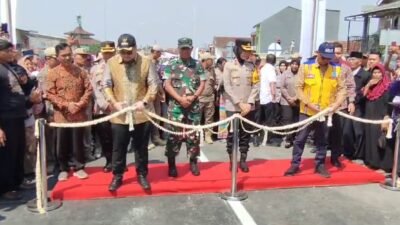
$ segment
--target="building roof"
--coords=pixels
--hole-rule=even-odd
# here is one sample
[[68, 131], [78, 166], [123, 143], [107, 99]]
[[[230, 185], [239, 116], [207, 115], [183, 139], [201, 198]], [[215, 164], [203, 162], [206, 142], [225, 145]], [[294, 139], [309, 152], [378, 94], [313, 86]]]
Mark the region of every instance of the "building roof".
[[399, 14], [400, 12], [400, 1], [396, 1], [398, 2], [394, 2], [385, 4], [381, 4], [377, 6], [367, 6], [363, 9], [361, 14], [353, 15], [345, 17], [345, 20], [355, 20], [361, 17], [367, 16], [374, 17], [381, 17], [385, 16], [389, 14]]
[[77, 38], [77, 41], [78, 39], [80, 45], [82, 45], [86, 46], [100, 44], [100, 41], [97, 40], [92, 38]]
[[24, 34], [25, 35], [27, 35], [37, 37], [52, 39], [57, 39], [61, 41], [65, 41], [66, 39], [67, 38], [54, 36], [52, 35], [42, 34], [36, 31], [27, 30], [23, 29], [17, 28], [17, 32], [20, 32]]
[[377, 3], [377, 5], [381, 5], [390, 3], [395, 2], [400, 0], [379, 0]]
[[[265, 19], [261, 22], [256, 24], [256, 25], [253, 26], [253, 28], [257, 27], [259, 25], [272, 17], [282, 12], [283, 11], [290, 9], [291, 10], [300, 11], [301, 13], [301, 9], [296, 8], [291, 6], [288, 6], [284, 8], [278, 12]], [[326, 9], [327, 12], [340, 12], [340, 10], [338, 10]]]
[[77, 27], [72, 31], [64, 33], [67, 35], [82, 35], [93, 36], [94, 34], [89, 32], [85, 30], [80, 26]]
[[395, 10], [397, 9], [398, 11], [400, 8], [400, 1], [396, 1], [398, 2], [394, 2], [386, 4], [382, 4], [378, 6], [368, 7], [363, 10], [363, 14], [368, 14], [382, 12], [382, 11]]
[[250, 41], [251, 41], [251, 38], [249, 37], [233, 37], [219, 36], [215, 36], [214, 39], [213, 44], [215, 48], [222, 48], [226, 47], [229, 42], [235, 42], [236, 39], [244, 39]]

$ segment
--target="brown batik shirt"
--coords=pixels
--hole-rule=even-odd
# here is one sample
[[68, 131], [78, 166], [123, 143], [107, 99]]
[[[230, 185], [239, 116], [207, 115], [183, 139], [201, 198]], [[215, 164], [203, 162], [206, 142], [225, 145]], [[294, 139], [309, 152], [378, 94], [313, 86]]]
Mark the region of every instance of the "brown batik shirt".
[[[89, 102], [92, 96], [92, 88], [90, 82], [89, 77], [87, 72], [74, 65], [69, 69], [67, 69], [61, 65], [60, 65], [49, 71], [46, 81], [46, 85], [47, 99], [50, 101], [54, 108], [54, 122], [62, 123], [73, 122], [79, 122], [86, 121], [88, 118], [86, 111]], [[76, 114], [71, 114], [68, 110], [69, 103], [77, 103], [80, 110]]]

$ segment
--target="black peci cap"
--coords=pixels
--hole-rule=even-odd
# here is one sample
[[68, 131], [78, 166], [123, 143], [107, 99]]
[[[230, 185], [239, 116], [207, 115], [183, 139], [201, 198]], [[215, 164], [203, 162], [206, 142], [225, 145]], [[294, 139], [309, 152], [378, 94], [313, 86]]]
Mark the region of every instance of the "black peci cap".
[[135, 37], [130, 34], [122, 34], [118, 39], [118, 50], [123, 50], [132, 51], [135, 46], [136, 48], [136, 42]]

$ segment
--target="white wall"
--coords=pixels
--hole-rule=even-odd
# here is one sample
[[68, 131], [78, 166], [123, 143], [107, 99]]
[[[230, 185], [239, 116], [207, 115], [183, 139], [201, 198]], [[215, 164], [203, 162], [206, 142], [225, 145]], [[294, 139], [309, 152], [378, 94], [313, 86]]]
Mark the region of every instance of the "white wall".
[[59, 39], [55, 39], [43, 37], [29, 36], [29, 45], [31, 46], [27, 46], [28, 48], [36, 50], [42, 50], [48, 47], [53, 47], [60, 43], [61, 42]]

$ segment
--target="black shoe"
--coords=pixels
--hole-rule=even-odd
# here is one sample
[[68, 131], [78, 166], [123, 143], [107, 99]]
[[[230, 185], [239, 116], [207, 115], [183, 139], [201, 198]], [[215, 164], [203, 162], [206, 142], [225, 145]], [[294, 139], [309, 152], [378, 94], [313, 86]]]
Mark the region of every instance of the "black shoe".
[[284, 147], [287, 149], [289, 149], [289, 148], [293, 147], [293, 143], [291, 142], [287, 142]]
[[168, 176], [171, 177], [175, 177], [175, 179], [178, 175], [178, 174], [176, 166], [175, 157], [169, 157], [168, 160]]
[[299, 173], [300, 170], [298, 166], [294, 166], [292, 165], [284, 174], [284, 176], [293, 176], [298, 173]]
[[341, 169], [343, 166], [341, 162], [340, 163], [339, 159], [331, 159], [331, 162], [332, 166], [337, 167], [335, 168]]
[[242, 172], [247, 173], [249, 172], [249, 168], [246, 162], [247, 157], [247, 153], [241, 153], [240, 163], [239, 166]]
[[111, 192], [115, 192], [122, 184], [122, 176], [117, 175], [115, 176], [114, 176], [110, 185], [109, 186], [109, 191]]
[[192, 174], [192, 175], [197, 176], [201, 175], [200, 174], [200, 173], [197, 163], [197, 159], [195, 158], [192, 159], [191, 157], [190, 162], [190, 170]]
[[140, 185], [141, 185], [144, 190], [151, 190], [151, 187], [147, 179], [144, 175], [139, 175], [138, 177], [138, 181]]
[[106, 163], [106, 164], [103, 168], [103, 172], [106, 173], [108, 173], [112, 171], [112, 164], [110, 163]]
[[10, 191], [8, 192], [7, 192], [1, 195], [0, 198], [4, 200], [11, 201], [18, 201], [23, 199], [23, 197], [19, 192], [15, 191]]
[[240, 168], [242, 172], [247, 173], [249, 172], [249, 168], [246, 162], [247, 161], [240, 161], [239, 168]]
[[315, 172], [316, 173], [317, 173], [321, 176], [325, 178], [330, 178], [331, 176], [330, 174], [327, 170], [325, 166], [326, 165], [320, 165], [316, 167]]
[[316, 154], [315, 153], [317, 152], [317, 148], [313, 147], [310, 151], [310, 153]]

